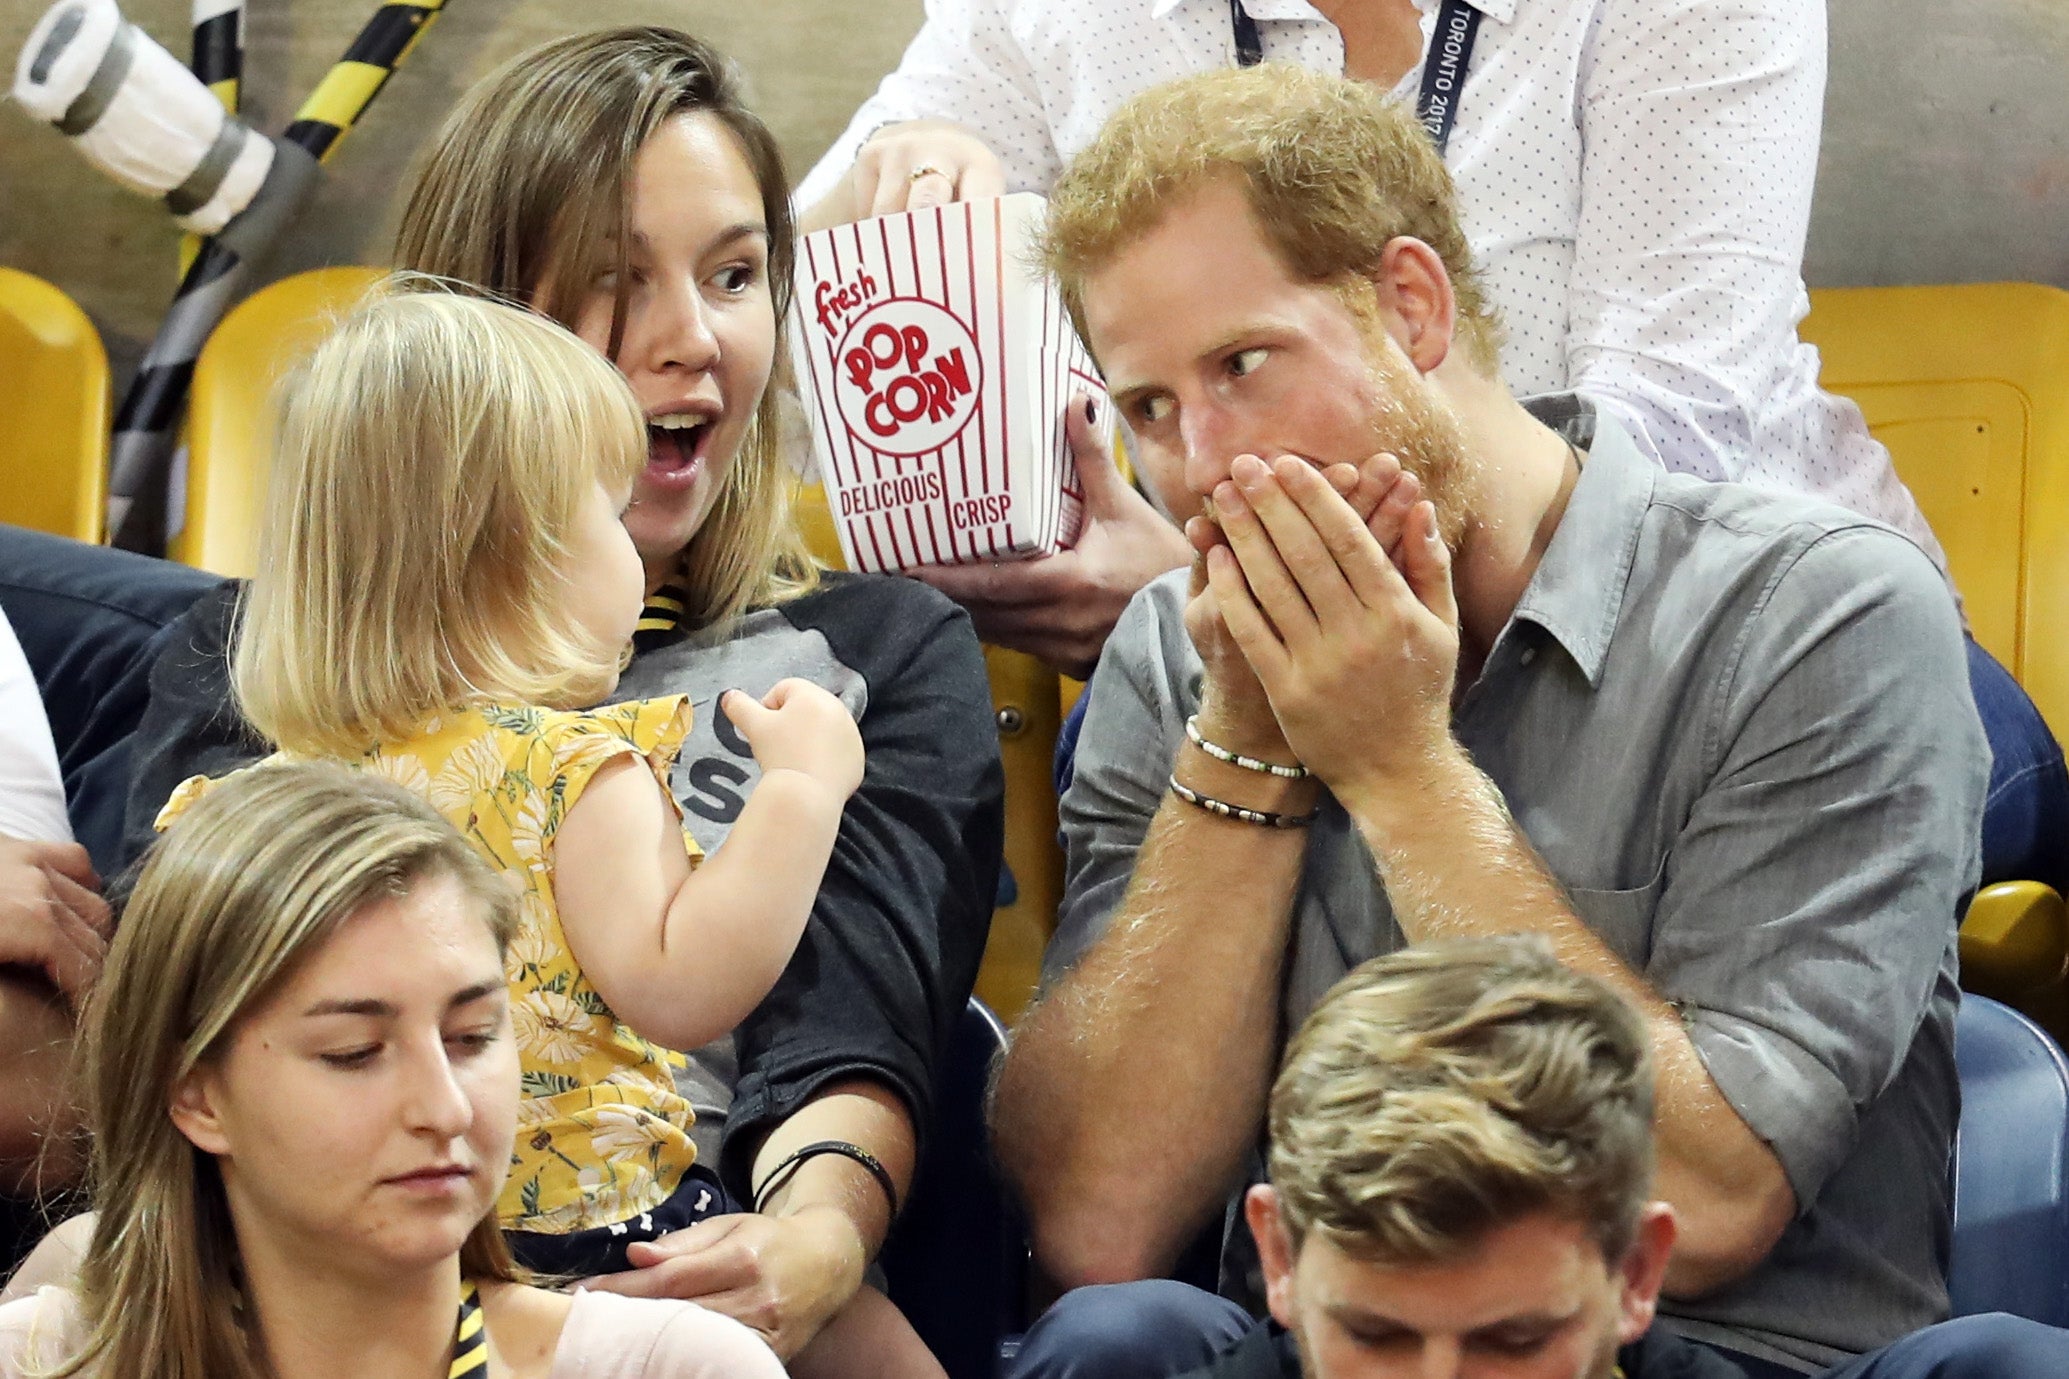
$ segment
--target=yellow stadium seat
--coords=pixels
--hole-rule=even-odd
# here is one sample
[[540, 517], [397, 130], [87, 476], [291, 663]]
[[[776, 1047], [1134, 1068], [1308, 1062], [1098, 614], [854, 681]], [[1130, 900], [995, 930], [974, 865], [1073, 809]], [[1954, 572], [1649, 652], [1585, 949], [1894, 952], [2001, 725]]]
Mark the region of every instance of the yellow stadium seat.
[[97, 544], [102, 538], [110, 425], [109, 370], [100, 337], [85, 313], [59, 289], [31, 274], [0, 267], [0, 418], [0, 521]]
[[[1835, 289], [1816, 292], [1801, 334], [1823, 353], [1823, 385], [1858, 402], [1874, 434], [1884, 443], [1944, 547], [1975, 638], [2013, 672], [2060, 738], [2069, 732], [2069, 292], [2037, 284], [2005, 283], [1953, 286]], [[2061, 897], [2035, 882], [2010, 882], [1981, 891], [1963, 922], [1964, 985], [2026, 1009], [2060, 1037], [2069, 1036], [2069, 1001], [2062, 982], [2069, 963], [2069, 929]]]
[[[1063, 859], [1057, 840], [1057, 800], [1053, 782], [1053, 755], [1064, 706], [1058, 674], [1031, 656], [987, 646], [985, 653], [1006, 781], [1005, 859], [1018, 889], [1013, 903], [996, 910], [977, 988], [977, 996], [1010, 1023], [1026, 1008], [1038, 978], [1042, 953], [1053, 929], [1062, 891]], [[798, 521], [814, 554], [832, 568], [846, 567], [823, 489], [816, 483], [802, 486], [798, 504]]]
[[247, 576], [253, 572], [272, 458], [272, 388], [285, 370], [319, 341], [333, 318], [359, 298], [382, 273], [372, 268], [344, 267], [312, 270], [270, 284], [234, 308], [214, 330], [199, 356], [194, 376], [188, 434], [189, 456], [184, 523], [169, 545], [169, 555], [183, 563], [226, 575]]
[[1018, 889], [1012, 904], [996, 910], [977, 989], [978, 996], [1010, 1022], [1016, 1021], [1030, 1000], [1039, 977], [1042, 954], [1053, 931], [1063, 888], [1064, 859], [1057, 838], [1058, 819], [1052, 760], [1062, 716], [1058, 674], [1031, 655], [986, 646], [985, 653], [1006, 781], [1005, 859]]

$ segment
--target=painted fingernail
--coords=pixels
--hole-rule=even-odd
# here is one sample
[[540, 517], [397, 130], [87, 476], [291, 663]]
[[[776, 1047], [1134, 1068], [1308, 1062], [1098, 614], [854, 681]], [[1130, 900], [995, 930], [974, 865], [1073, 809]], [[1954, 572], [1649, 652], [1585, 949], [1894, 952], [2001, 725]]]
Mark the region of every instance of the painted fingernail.
[[1086, 422], [1093, 425], [1096, 421], [1096, 404], [1094, 400], [1087, 398], [1084, 404], [1084, 411]]

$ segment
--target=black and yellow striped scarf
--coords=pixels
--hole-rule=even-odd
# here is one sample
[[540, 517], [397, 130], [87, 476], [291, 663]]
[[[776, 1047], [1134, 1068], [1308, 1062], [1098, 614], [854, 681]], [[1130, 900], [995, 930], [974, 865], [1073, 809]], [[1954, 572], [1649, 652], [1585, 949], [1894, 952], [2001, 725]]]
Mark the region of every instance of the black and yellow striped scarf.
[[449, 1373], [450, 1379], [489, 1379], [489, 1350], [477, 1285], [471, 1280], [464, 1284], [458, 1317]]
[[688, 599], [687, 589], [677, 581], [663, 585], [647, 598], [641, 615], [636, 625], [633, 642], [635, 651], [642, 651], [672, 641], [683, 631]]

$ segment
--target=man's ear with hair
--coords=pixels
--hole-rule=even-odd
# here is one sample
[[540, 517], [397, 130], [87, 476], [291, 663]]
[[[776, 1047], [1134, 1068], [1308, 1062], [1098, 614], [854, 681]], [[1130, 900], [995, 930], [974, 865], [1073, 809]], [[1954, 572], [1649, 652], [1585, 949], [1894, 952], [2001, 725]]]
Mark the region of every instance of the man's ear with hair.
[[1265, 1281], [1268, 1306], [1274, 1319], [1290, 1329], [1294, 1324], [1293, 1289], [1297, 1250], [1286, 1227], [1275, 1190], [1267, 1183], [1248, 1188], [1244, 1201], [1245, 1217], [1256, 1244]]
[[1641, 1211], [1631, 1245], [1622, 1263], [1613, 1267], [1621, 1287], [1619, 1327], [1619, 1344], [1629, 1344], [1645, 1333], [1652, 1325], [1677, 1231], [1673, 1208], [1663, 1201], [1648, 1202]]
[[1455, 297], [1449, 275], [1440, 255], [1426, 243], [1410, 236], [1397, 236], [1384, 246], [1379, 263], [1365, 275], [1372, 283], [1389, 335], [1420, 374], [1429, 375], [1449, 358], [1456, 340], [1457, 322]]

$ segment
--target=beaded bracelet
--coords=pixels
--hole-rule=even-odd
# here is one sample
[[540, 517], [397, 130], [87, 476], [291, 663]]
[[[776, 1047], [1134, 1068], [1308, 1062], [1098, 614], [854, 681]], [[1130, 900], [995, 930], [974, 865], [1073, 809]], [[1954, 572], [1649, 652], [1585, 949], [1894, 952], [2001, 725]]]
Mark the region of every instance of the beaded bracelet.
[[1173, 775], [1169, 781], [1169, 789], [1181, 800], [1216, 816], [1258, 826], [1279, 829], [1294, 829], [1309, 826], [1319, 816], [1319, 807], [1298, 815], [1254, 810], [1199, 793], [1184, 785]]
[[1289, 780], [1306, 778], [1310, 773], [1306, 767], [1298, 764], [1290, 766], [1271, 762], [1238, 753], [1206, 739], [1198, 727], [1196, 716], [1189, 716], [1185, 723], [1186, 736], [1190, 742], [1211, 758], [1240, 768]]

